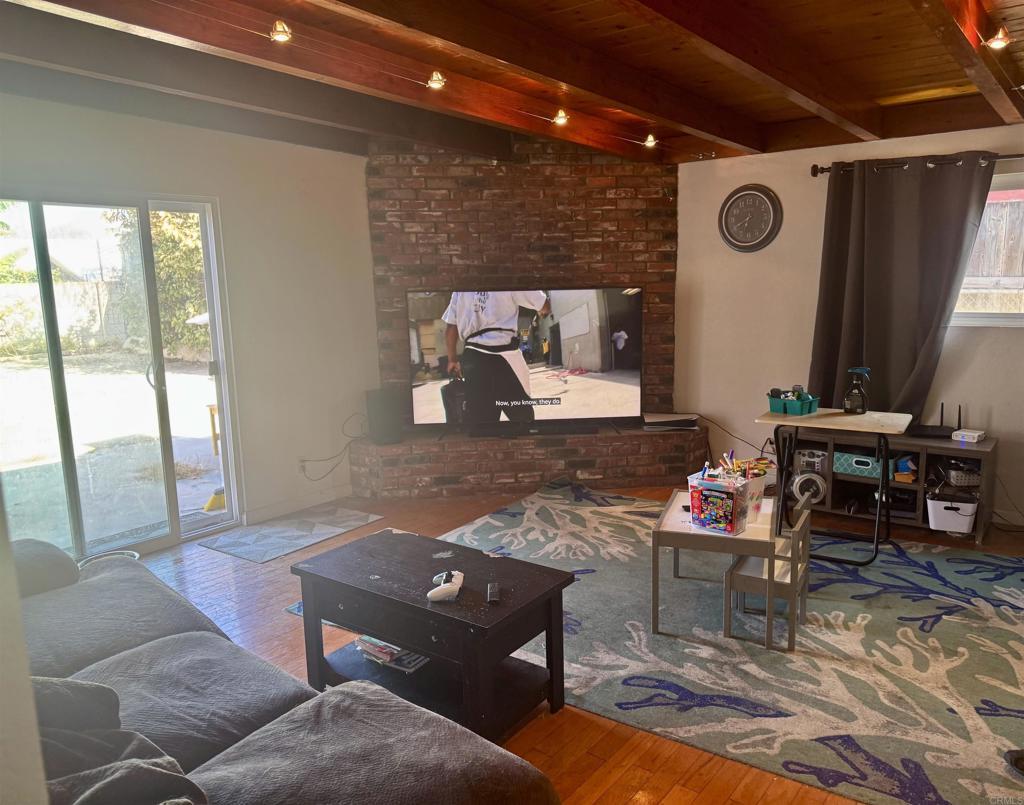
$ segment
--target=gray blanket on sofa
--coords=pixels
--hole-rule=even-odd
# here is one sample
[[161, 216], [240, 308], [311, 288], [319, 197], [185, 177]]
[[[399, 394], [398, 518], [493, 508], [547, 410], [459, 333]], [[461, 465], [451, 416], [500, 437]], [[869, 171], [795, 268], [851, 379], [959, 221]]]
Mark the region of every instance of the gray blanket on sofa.
[[41, 736], [50, 805], [109, 805], [113, 803], [128, 803], [140, 805], [205, 805], [208, 801], [203, 791], [184, 775], [179, 765], [151, 742], [137, 733], [125, 730], [106, 729], [80, 731], [41, 729]]
[[33, 681], [40, 731], [40, 740], [50, 805], [109, 805], [113, 803], [130, 803], [134, 805], [206, 805], [208, 801], [203, 790], [186, 777], [177, 762], [140, 734], [120, 728], [118, 697], [112, 689], [103, 685], [69, 680], [36, 677]]

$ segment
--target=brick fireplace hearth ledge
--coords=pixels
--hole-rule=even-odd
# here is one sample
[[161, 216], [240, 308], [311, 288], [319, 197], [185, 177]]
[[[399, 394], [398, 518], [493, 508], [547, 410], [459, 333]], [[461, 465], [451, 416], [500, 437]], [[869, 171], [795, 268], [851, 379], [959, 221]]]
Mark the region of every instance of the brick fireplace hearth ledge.
[[493, 492], [530, 493], [543, 483], [563, 477], [597, 488], [643, 486], [682, 486], [688, 475], [702, 467], [707, 455], [707, 430], [671, 432], [620, 431], [603, 427], [597, 434], [540, 436], [521, 438], [473, 438], [463, 434], [414, 434], [398, 445], [376, 445], [364, 438], [353, 442], [350, 449], [351, 477], [355, 496], [376, 498], [449, 497]]

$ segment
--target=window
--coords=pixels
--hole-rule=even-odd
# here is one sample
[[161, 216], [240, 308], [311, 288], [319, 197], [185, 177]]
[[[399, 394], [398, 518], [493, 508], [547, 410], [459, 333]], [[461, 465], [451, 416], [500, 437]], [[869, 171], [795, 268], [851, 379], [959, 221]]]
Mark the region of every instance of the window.
[[952, 325], [997, 326], [1024, 326], [1024, 173], [995, 175], [980, 227], [977, 239], [958, 299], [952, 321]]

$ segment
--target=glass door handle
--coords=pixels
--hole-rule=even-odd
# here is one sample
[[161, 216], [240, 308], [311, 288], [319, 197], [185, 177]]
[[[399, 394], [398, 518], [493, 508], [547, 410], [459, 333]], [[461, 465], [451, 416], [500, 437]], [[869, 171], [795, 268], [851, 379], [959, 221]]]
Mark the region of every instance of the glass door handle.
[[152, 371], [154, 367], [152, 362], [150, 362], [147, 367], [145, 374], [146, 381], [151, 387], [154, 391], [157, 388], [152, 375]]

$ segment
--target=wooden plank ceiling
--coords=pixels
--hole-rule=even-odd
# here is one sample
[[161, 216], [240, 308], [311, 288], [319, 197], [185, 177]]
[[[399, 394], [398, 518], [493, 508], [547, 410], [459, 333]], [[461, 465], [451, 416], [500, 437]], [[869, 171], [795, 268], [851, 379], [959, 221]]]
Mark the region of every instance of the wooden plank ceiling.
[[[519, 131], [565, 139], [635, 159], [675, 162], [1024, 122], [1024, 0], [576, 0], [115, 0], [12, 0], [20, 4], [382, 98]], [[267, 33], [278, 18], [288, 23], [294, 36], [287, 43], [272, 42]], [[1005, 24], [1014, 41], [998, 52], [983, 43]], [[446, 77], [444, 88], [434, 91], [423, 84], [434, 69]], [[564, 126], [550, 120], [561, 107], [570, 117]], [[654, 149], [641, 145], [650, 133], [658, 140]]]

